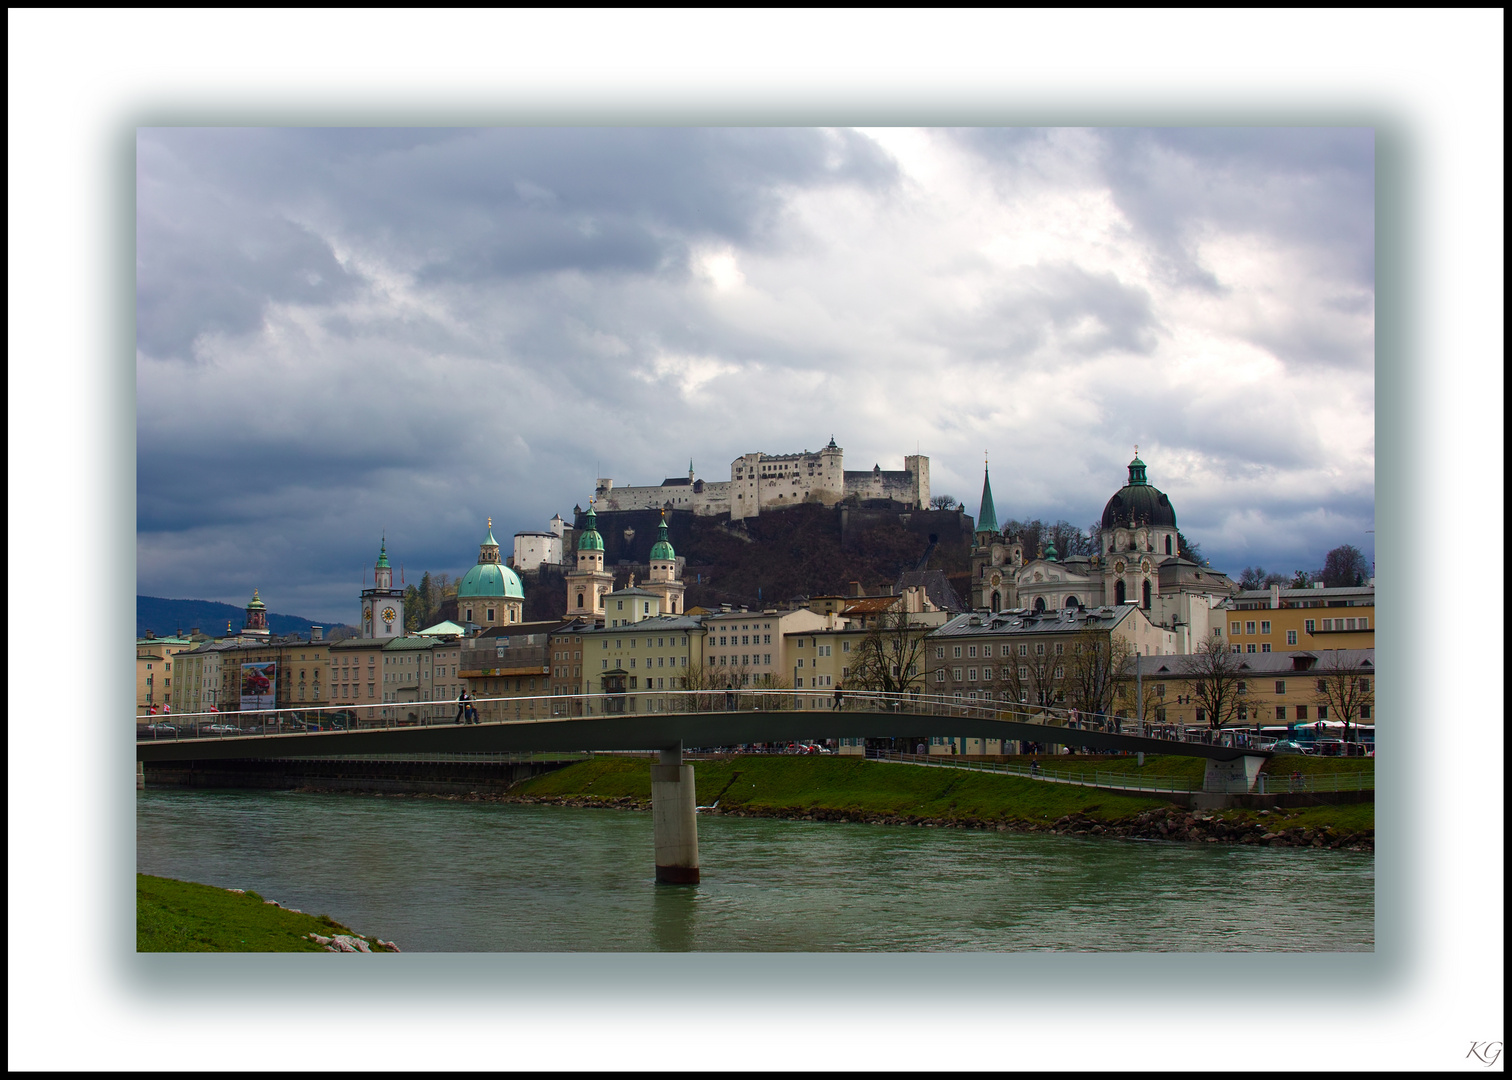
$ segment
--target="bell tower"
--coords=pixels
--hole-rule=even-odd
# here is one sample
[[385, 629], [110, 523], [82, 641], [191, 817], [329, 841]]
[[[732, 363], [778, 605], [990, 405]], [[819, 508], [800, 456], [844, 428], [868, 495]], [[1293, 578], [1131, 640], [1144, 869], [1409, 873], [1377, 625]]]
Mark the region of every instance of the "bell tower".
[[404, 635], [404, 607], [403, 592], [393, 588], [392, 569], [386, 554], [386, 536], [381, 542], [379, 557], [373, 572], [373, 586], [362, 591], [361, 596], [362, 622], [362, 637], [366, 639], [385, 639]]
[[585, 528], [578, 540], [576, 567], [566, 574], [567, 619], [582, 618], [602, 623], [605, 616], [604, 597], [613, 589], [613, 575], [604, 570], [604, 542], [596, 527], [596, 513], [591, 500], [585, 523]]

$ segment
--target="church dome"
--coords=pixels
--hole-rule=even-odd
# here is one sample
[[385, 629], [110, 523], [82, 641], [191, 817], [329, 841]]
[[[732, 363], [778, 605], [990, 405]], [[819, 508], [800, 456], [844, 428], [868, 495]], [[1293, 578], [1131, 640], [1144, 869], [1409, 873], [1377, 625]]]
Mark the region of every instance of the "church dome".
[[523, 590], [520, 580], [510, 568], [499, 563], [480, 563], [467, 572], [459, 584], [457, 593], [458, 599], [475, 598], [498, 598], [503, 597], [523, 599]]
[[576, 548], [580, 551], [604, 551], [604, 545], [602, 537], [596, 529], [596, 514], [591, 504], [587, 514], [585, 531], [581, 535]]
[[1145, 464], [1136, 456], [1129, 465], [1129, 482], [1109, 499], [1102, 516], [1101, 523], [1103, 530], [1129, 526], [1131, 519], [1135, 526], [1150, 526], [1176, 528], [1176, 517], [1168, 497], [1146, 481]]
[[658, 540], [651, 550], [650, 559], [654, 561], [658, 560], [671, 561], [675, 560], [675, 552], [668, 538], [668, 528], [664, 512], [660, 520]]

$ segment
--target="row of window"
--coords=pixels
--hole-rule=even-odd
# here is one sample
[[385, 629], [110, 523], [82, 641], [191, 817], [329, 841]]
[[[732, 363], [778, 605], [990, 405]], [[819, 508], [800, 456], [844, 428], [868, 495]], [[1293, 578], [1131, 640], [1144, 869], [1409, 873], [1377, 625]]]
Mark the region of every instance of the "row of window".
[[[1006, 643], [999, 646], [999, 655], [1003, 657], [1013, 656], [1012, 645]], [[978, 645], [964, 646], [966, 658], [976, 658], [978, 654]], [[980, 646], [982, 658], [991, 658], [994, 654], [992, 644]], [[1027, 657], [1029, 653], [1029, 643], [1019, 643], [1017, 647], [1017, 655]], [[1034, 655], [1046, 655], [1046, 644], [1042, 642], [1035, 642], [1034, 647]], [[1054, 647], [1054, 655], [1065, 655], [1065, 642], [1055, 642]], [[963, 645], [952, 646], [952, 658], [963, 658]], [[944, 659], [946, 646], [937, 645], [935, 649], [935, 659]], [[1076, 646], [1076, 651], [1080, 652], [1079, 642]]]
[[[680, 667], [687, 668], [689, 659], [685, 656], [661, 657], [645, 657], [644, 667], [648, 669], [654, 667]], [[628, 667], [634, 670], [637, 666], [637, 657], [628, 657]], [[604, 658], [601, 662], [601, 670], [609, 670], [609, 660]]]
[[[950, 668], [950, 678], [955, 681], [979, 681], [979, 668]], [[980, 681], [993, 681], [995, 669], [989, 667], [980, 669]], [[1029, 679], [1030, 668], [1026, 666], [1019, 666], [1018, 671], [1018, 679]], [[937, 668], [935, 676], [936, 682], [946, 682], [946, 668]], [[1053, 670], [1053, 678], [1060, 679], [1065, 677], [1064, 666], [1056, 666]], [[1002, 677], [1006, 679], [1010, 677], [1010, 669], [1002, 668]]]
[[[1321, 620], [1323, 631], [1364, 631], [1370, 629], [1368, 616], [1355, 618], [1326, 618]], [[1257, 621], [1246, 621], [1231, 621], [1230, 626], [1230, 636], [1253, 635], [1269, 635], [1272, 631], [1271, 621], [1263, 620]], [[1317, 633], [1317, 620], [1309, 619], [1304, 621], [1304, 628], [1307, 633]], [[1297, 642], [1297, 630], [1287, 630], [1287, 643], [1294, 646]]]

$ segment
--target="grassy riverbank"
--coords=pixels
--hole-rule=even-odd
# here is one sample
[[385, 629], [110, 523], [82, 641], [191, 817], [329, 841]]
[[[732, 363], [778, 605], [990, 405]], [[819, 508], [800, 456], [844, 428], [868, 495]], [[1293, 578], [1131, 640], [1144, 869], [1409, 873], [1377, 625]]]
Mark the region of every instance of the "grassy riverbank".
[[[137, 874], [137, 952], [321, 952], [334, 950], [307, 935], [314, 934], [329, 942], [341, 937], [364, 941], [368, 939], [324, 915], [310, 915], [267, 902], [256, 893], [222, 889], [195, 883]], [[372, 942], [372, 951], [394, 951]]]
[[[1190, 814], [1159, 798], [1116, 795], [1094, 789], [1009, 776], [835, 757], [750, 756], [696, 762], [698, 801], [706, 806], [718, 802], [718, 813], [739, 815], [1084, 832], [1203, 839], [1210, 833], [1238, 842], [1312, 843], [1321, 834], [1327, 847], [1373, 844], [1374, 804], [1333, 805], [1271, 811], [1235, 810]], [[528, 780], [512, 789], [508, 798], [529, 801], [634, 807], [650, 805], [649, 759], [602, 756]], [[1160, 758], [1146, 758], [1147, 767], [1160, 768]]]

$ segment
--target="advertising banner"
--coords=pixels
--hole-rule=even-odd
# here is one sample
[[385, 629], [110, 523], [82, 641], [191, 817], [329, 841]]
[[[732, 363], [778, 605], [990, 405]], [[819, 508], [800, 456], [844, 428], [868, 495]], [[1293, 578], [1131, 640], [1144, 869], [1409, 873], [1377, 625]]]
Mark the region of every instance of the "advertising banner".
[[257, 663], [242, 663], [241, 668], [241, 684], [240, 707], [242, 711], [275, 708], [276, 662], [269, 661]]

